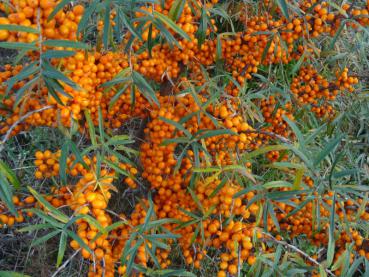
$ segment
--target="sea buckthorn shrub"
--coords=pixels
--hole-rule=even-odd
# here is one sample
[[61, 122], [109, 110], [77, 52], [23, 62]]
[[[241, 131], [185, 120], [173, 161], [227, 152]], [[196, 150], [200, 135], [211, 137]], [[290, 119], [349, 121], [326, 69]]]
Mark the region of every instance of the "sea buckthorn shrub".
[[[0, 133], [3, 139], [0, 145], [1, 164], [0, 225], [4, 233], [39, 233], [31, 246], [58, 242], [55, 275], [68, 268], [71, 260], [78, 255], [83, 259], [83, 274], [89, 276], [260, 276], [264, 273], [291, 276], [364, 276], [369, 261], [367, 177], [363, 163], [367, 154], [347, 153], [351, 143], [368, 145], [361, 140], [365, 122], [360, 119], [360, 130], [353, 129], [349, 108], [353, 109], [365, 82], [347, 53], [340, 53], [344, 37], [351, 42], [358, 38], [368, 38], [369, 2], [357, 1], [352, 2], [307, 0], [301, 1], [209, 1], [187, 0], [153, 1], [101, 1], [9, 0], [0, 4], [0, 47], [17, 49], [16, 64], [4, 64], [0, 69]], [[28, 160], [33, 175], [23, 176], [9, 166], [17, 164], [11, 145], [41, 127], [64, 138], [37, 145], [31, 143]]]

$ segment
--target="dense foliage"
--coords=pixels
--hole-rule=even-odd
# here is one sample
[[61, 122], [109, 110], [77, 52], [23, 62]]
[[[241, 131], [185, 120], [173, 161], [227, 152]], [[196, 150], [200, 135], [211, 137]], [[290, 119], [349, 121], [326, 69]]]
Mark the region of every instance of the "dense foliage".
[[[217, 276], [363, 276], [369, 272], [368, 133], [369, 106], [367, 102], [369, 33], [369, 2], [359, 1], [278, 0], [248, 1], [153, 0], [101, 1], [10, 0], [0, 2], [0, 47], [10, 50], [9, 64], [2, 64], [0, 72], [0, 200], [0, 240], [4, 247], [0, 254], [0, 269], [20, 272], [34, 276]], [[32, 267], [31, 250], [39, 253], [48, 248], [52, 255], [44, 259], [40, 268]], [[14, 249], [6, 244], [9, 236], [15, 238], [21, 261], [5, 253]], [[72, 263], [80, 257], [79, 264]]]

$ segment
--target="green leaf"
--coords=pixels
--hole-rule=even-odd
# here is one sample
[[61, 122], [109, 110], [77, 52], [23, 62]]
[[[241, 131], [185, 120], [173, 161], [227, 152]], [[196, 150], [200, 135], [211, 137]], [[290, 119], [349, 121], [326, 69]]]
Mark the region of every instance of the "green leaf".
[[299, 190], [300, 188], [301, 183], [305, 172], [305, 169], [303, 168], [299, 169], [298, 169], [296, 173], [295, 178], [293, 185], [293, 189], [295, 190]]
[[129, 20], [124, 12], [119, 9], [118, 12], [118, 14], [121, 18], [124, 25], [125, 25], [132, 35], [138, 38], [142, 41], [143, 40], [141, 35], [133, 26]]
[[22, 69], [19, 73], [8, 80], [7, 83], [6, 94], [8, 94], [17, 82], [18, 82], [27, 78], [32, 75], [37, 74], [35, 73], [39, 72], [40, 68], [37, 63], [38, 62], [32, 62], [32, 63]]
[[77, 49], [81, 49], [88, 50], [92, 48], [88, 45], [88, 44], [80, 42], [67, 40], [47, 40], [43, 42], [44, 47], [45, 46], [54, 47], [61, 47]]
[[49, 223], [42, 223], [44, 224], [40, 224], [30, 225], [20, 229], [17, 230], [20, 232], [32, 232], [37, 230], [53, 228], [53, 225]]
[[344, 135], [342, 134], [328, 142], [326, 146], [324, 148], [318, 155], [314, 160], [314, 166], [316, 166], [321, 163], [322, 160], [332, 152], [341, 141]]
[[222, 59], [222, 46], [221, 37], [219, 34], [217, 37], [216, 52], [216, 60], [218, 61]]
[[179, 49], [183, 49], [174, 36], [166, 27], [161, 21], [155, 18], [154, 17], [153, 23], [155, 27], [159, 30], [161, 35], [165, 37], [166, 40], [170, 47], [171, 48], [173, 48], [173, 45], [176, 45]]
[[127, 88], [132, 84], [130, 83], [125, 84], [122, 88], [121, 87], [118, 91], [111, 99], [109, 103], [109, 109], [111, 109], [116, 103], [119, 99], [121, 95], [125, 92], [126, 92]]
[[200, 24], [196, 33], [196, 35], [198, 39], [198, 46], [200, 46], [205, 42], [206, 36], [206, 32], [208, 25], [209, 20], [208, 18], [207, 11], [205, 7], [201, 7], [201, 11]]
[[327, 267], [329, 267], [332, 263], [334, 258], [335, 244], [334, 232], [335, 228], [335, 217], [336, 197], [336, 193], [335, 191], [333, 197], [332, 202], [332, 206], [330, 212], [329, 234], [329, 238], [327, 256]]
[[168, 17], [156, 11], [153, 12], [153, 13], [155, 17], [168, 26], [174, 31], [178, 34], [185, 39], [189, 41], [191, 40], [187, 33], [182, 30], [179, 26]]
[[221, 182], [219, 184], [209, 196], [209, 198], [212, 198], [217, 195], [220, 190], [226, 185], [227, 181], [226, 177], [225, 179], [224, 177]]
[[66, 140], [61, 149], [61, 154], [59, 160], [59, 175], [61, 179], [61, 183], [65, 185], [67, 182], [67, 177], [66, 173], [67, 169], [67, 160], [69, 153], [69, 144]]
[[[49, 62], [44, 60], [42, 64], [43, 70], [42, 74], [44, 77], [53, 79], [61, 81], [65, 83], [73, 88], [77, 90], [79, 89], [78, 85], [68, 77], [66, 76], [61, 72], [52, 66]], [[64, 91], [62, 87], [61, 86], [61, 91]], [[68, 97], [72, 98], [71, 96]]]
[[12, 189], [8, 181], [4, 175], [0, 174], [0, 198], [5, 204], [12, 214], [17, 215], [18, 215], [14, 204], [12, 198], [13, 196]]
[[148, 52], [150, 57], [152, 57], [152, 49], [154, 45], [154, 40], [152, 36], [152, 34], [153, 24], [151, 23], [150, 22], [149, 29], [147, 42], [147, 46]]
[[20, 25], [6, 24], [0, 24], [0, 30], [5, 30], [19, 32], [25, 32], [30, 33], [39, 34], [39, 30], [33, 28]]
[[57, 262], [56, 266], [59, 267], [62, 262], [64, 255], [66, 249], [67, 235], [66, 233], [62, 232], [60, 238], [58, 252], [57, 258]]
[[85, 113], [85, 115], [86, 121], [88, 125], [89, 133], [92, 145], [94, 145], [94, 147], [97, 143], [96, 135], [96, 131], [93, 123], [91, 118], [90, 111], [86, 109], [84, 113]]
[[273, 204], [269, 201], [268, 200], [267, 210], [274, 224], [278, 231], [279, 233], [280, 231], [280, 226], [274, 210]]
[[0, 277], [32, 277], [29, 275], [24, 274], [11, 271], [0, 271]]
[[176, 276], [181, 277], [195, 277], [197, 276], [193, 273], [186, 271], [184, 270], [186, 269], [160, 269], [162, 270], [157, 270], [153, 271], [151, 276], [170, 277]]
[[32, 240], [31, 246], [33, 247], [41, 244], [44, 243], [50, 239], [54, 237], [60, 233], [62, 231], [58, 230], [55, 230], [51, 232], [33, 241]]
[[28, 189], [31, 193], [45, 208], [51, 212], [51, 214], [53, 217], [61, 222], [66, 223], [68, 222], [68, 217], [54, 207], [47, 201], [35, 190], [32, 187], [28, 186], [27, 187]]
[[78, 243], [82, 248], [86, 250], [91, 254], [93, 254], [93, 252], [89, 247], [78, 235], [73, 232], [69, 230], [65, 230], [65, 231], [68, 235], [70, 237], [74, 240], [78, 242]]
[[192, 135], [186, 128], [179, 123], [170, 119], [163, 117], [159, 116], [159, 119], [163, 121], [168, 124], [169, 124], [173, 126], [180, 131], [182, 131], [187, 137], [191, 137]]
[[302, 64], [305, 59], [305, 52], [304, 52], [299, 59], [292, 69], [291, 71], [291, 75], [293, 75], [300, 69]]
[[283, 118], [288, 124], [296, 136], [300, 145], [301, 149], [302, 148], [306, 145], [305, 144], [304, 138], [300, 130], [294, 122], [285, 115], [282, 115]]
[[81, 217], [82, 218], [86, 221], [92, 226], [93, 226], [103, 234], [106, 234], [106, 230], [105, 229], [100, 223], [100, 222], [93, 217], [87, 214], [82, 214]]
[[66, 105], [62, 102], [62, 101], [57, 93], [57, 91], [55, 90], [53, 82], [52, 83], [51, 79], [44, 79], [45, 85], [47, 87], [48, 91], [49, 94], [56, 100], [59, 105], [64, 106]]
[[286, 150], [290, 148], [289, 146], [285, 145], [272, 145], [268, 146], [262, 147], [249, 153], [246, 153], [242, 156], [247, 159], [250, 159], [257, 156], [267, 153], [271, 151], [275, 151]]
[[0, 48], [12, 49], [23, 50], [36, 50], [40, 49], [33, 43], [30, 43], [14, 42], [0, 42]]
[[68, 4], [74, 0], [63, 0], [59, 2], [51, 13], [48, 17], [47, 20], [49, 21], [54, 18], [56, 14], [60, 11]]
[[64, 225], [56, 220], [52, 217], [46, 214], [46, 213], [39, 209], [33, 208], [32, 208], [28, 210], [35, 214], [46, 222], [52, 226], [49, 228], [58, 229], [62, 229]]
[[346, 276], [349, 277], [354, 276], [354, 274], [358, 272], [358, 270], [359, 266], [363, 264], [365, 260], [365, 258], [363, 257], [361, 257], [357, 259], [352, 263]]
[[340, 26], [337, 31], [336, 31], [334, 36], [329, 46], [329, 49], [333, 49], [335, 44], [343, 30], [346, 25], [347, 21], [348, 20], [344, 19], [340, 22]]
[[81, 163], [84, 168], [87, 169], [89, 168], [87, 164], [85, 162], [82, 156], [75, 143], [71, 140], [68, 141], [71, 152], [74, 154], [75, 158], [75, 162], [77, 162]]
[[187, 189], [189, 192], [192, 198], [202, 213], [204, 213], [204, 207], [203, 207], [201, 202], [198, 198], [195, 192], [189, 187], [187, 187]]
[[324, 265], [319, 265], [319, 271], [320, 277], [327, 277], [327, 274], [324, 267], [322, 266]]
[[270, 48], [273, 41], [274, 34], [273, 34], [269, 36], [267, 43], [262, 53], [261, 62], [264, 62]]
[[326, 129], [326, 125], [325, 123], [323, 124], [316, 129], [311, 131], [313, 131], [313, 133], [308, 136], [305, 140], [306, 145], [313, 141], [320, 133], [325, 127]]
[[16, 109], [23, 98], [24, 94], [28, 89], [32, 89], [37, 82], [39, 81], [40, 77], [38, 76], [36, 76], [24, 85], [19, 89], [18, 89], [16, 93], [16, 97], [15, 101], [13, 105], [13, 109]]
[[170, 12], [169, 10], [169, 15], [170, 19], [174, 21], [175, 22], [179, 19], [183, 11], [184, 5], [185, 7], [186, 0], [175, 0], [171, 7]]
[[204, 139], [217, 136], [228, 135], [236, 135], [238, 134], [233, 131], [228, 129], [220, 129], [216, 130], [209, 130], [209, 131], [201, 130], [201, 132], [203, 132], [205, 131], [205, 134], [198, 136], [197, 139]]
[[17, 177], [13, 171], [4, 161], [0, 161], [0, 173], [6, 176], [7, 178], [13, 186], [17, 189], [19, 189], [21, 186], [20, 182]]
[[105, 9], [104, 20], [103, 25], [104, 23], [103, 34], [103, 43], [105, 48], [107, 49], [108, 45], [109, 36], [111, 24], [110, 23], [110, 8], [111, 0], [105, 0]]
[[85, 31], [87, 26], [88, 21], [92, 18], [93, 18], [93, 14], [97, 8], [97, 7], [100, 2], [100, 0], [93, 0], [93, 2], [88, 5], [78, 25], [77, 32], [77, 36], [83, 31]]
[[146, 80], [141, 74], [136, 71], [133, 71], [132, 74], [132, 78], [135, 85], [139, 88], [140, 92], [142, 92], [146, 99], [152, 104], [154, 102], [159, 108], [160, 104], [159, 101], [156, 96], [155, 92]]
[[151, 199], [151, 195], [149, 192], [149, 208], [146, 213], [145, 219], [143, 225], [142, 224], [140, 228], [140, 232], [142, 231], [146, 231], [147, 229], [148, 224], [152, 218], [152, 217], [154, 214], [154, 205]]
[[41, 58], [45, 59], [58, 58], [63, 58], [73, 56], [75, 55], [75, 51], [63, 50], [49, 50], [43, 53], [42, 52]]
[[287, 4], [286, 0], [276, 0], [279, 7], [282, 13], [286, 18], [288, 20], [289, 20], [289, 16]]
[[271, 181], [269, 182], [268, 182], [262, 185], [264, 189], [265, 188], [266, 189], [279, 188], [292, 187], [292, 184], [288, 182], [284, 181]]

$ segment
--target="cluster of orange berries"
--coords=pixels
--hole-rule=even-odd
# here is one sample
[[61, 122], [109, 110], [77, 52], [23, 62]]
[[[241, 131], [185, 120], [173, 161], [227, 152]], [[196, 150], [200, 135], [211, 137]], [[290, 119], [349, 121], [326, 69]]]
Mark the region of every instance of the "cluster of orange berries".
[[271, 96], [267, 99], [263, 99], [260, 105], [263, 116], [266, 123], [269, 125], [265, 127], [265, 131], [269, 131], [286, 137], [290, 136], [290, 131], [286, 122], [283, 117], [284, 116], [293, 121], [294, 119], [292, 106], [292, 102], [288, 102], [282, 107], [281, 104], [274, 96]]
[[[200, 64], [212, 64], [214, 60], [215, 56], [214, 52], [215, 48], [215, 44], [212, 40], [207, 41], [198, 48], [198, 39], [194, 36], [198, 30], [198, 25], [196, 23], [201, 15], [193, 12], [190, 4], [185, 2], [182, 13], [176, 22], [178, 26], [188, 35], [189, 40], [183, 39], [179, 40], [177, 45], [171, 47], [167, 44], [158, 44], [154, 45], [151, 51], [151, 56], [147, 51], [143, 52], [137, 56], [137, 63], [139, 66], [139, 72], [144, 75], [158, 82], [165, 80], [177, 79], [183, 70], [181, 65], [188, 65], [188, 67], [193, 67]], [[153, 8], [155, 11], [164, 15], [168, 15], [175, 0], [165, 1], [163, 8], [160, 4], [155, 4], [151, 7], [141, 9], [151, 12]], [[148, 22], [142, 35], [144, 41], [148, 41], [149, 29]], [[159, 32], [154, 25], [152, 28], [152, 39], [159, 35]], [[134, 50], [138, 50], [142, 47], [141, 43], [134, 44]], [[137, 12], [136, 17], [146, 16], [145, 12]], [[213, 19], [210, 22], [215, 23]], [[176, 34], [171, 30], [172, 34]]]
[[[309, 202], [300, 210], [289, 217], [285, 217], [295, 209], [293, 206], [282, 203], [278, 203], [279, 212], [277, 213], [277, 217], [281, 230], [290, 234], [290, 237], [296, 237], [302, 234], [306, 235], [313, 244], [319, 247], [328, 243], [328, 230], [329, 224], [327, 221], [321, 223], [319, 227], [313, 218], [317, 216], [314, 213], [315, 208], [313, 202]], [[332, 205], [335, 205], [335, 212], [338, 217], [335, 221], [345, 222], [343, 221], [352, 222], [359, 220], [367, 221], [369, 217], [368, 205], [366, 204], [364, 209], [359, 215], [358, 212], [359, 207], [363, 202], [362, 198], [357, 199], [357, 201], [347, 200], [339, 201], [340, 204], [332, 202], [333, 192], [331, 191], [321, 196], [325, 205], [320, 205], [320, 216], [323, 218], [329, 219], [331, 215]], [[364, 237], [356, 230], [350, 229], [349, 233], [344, 230], [335, 233], [335, 238], [337, 251], [333, 260], [337, 261], [344, 251], [347, 244], [353, 243], [353, 250], [357, 252], [360, 255], [369, 258], [369, 253], [365, 250], [364, 243]], [[291, 200], [297, 205], [306, 200], [307, 195], [300, 195], [302, 196]], [[305, 178], [305, 182], [307, 186], [311, 186], [312, 180], [309, 178]], [[340, 269], [335, 270], [335, 274], [340, 275]], [[354, 254], [352, 252], [350, 263], [352, 263]], [[313, 195], [318, 196], [317, 191]], [[315, 226], [311, 223], [315, 222]]]
[[[111, 196], [111, 190], [116, 191], [116, 187], [112, 185], [113, 181], [116, 177], [116, 171], [107, 168], [103, 163], [99, 178], [95, 175], [96, 169], [97, 158], [84, 156], [83, 160], [87, 168], [80, 163], [75, 163], [75, 158], [72, 156], [67, 158], [67, 172], [69, 176], [78, 178], [76, 182], [59, 188], [53, 188], [50, 195], [45, 196], [45, 199], [51, 203], [54, 207], [58, 207], [66, 205], [72, 209], [75, 215], [92, 215], [102, 227], [106, 227], [112, 224], [112, 219], [107, 210], [108, 203]], [[113, 246], [116, 236], [115, 234], [105, 234], [98, 236], [99, 231], [97, 227], [89, 221], [82, 218], [77, 220], [77, 234], [89, 248], [88, 250], [73, 239], [70, 243], [71, 247], [76, 250], [82, 248], [81, 254], [86, 259], [98, 261], [97, 268], [91, 267], [90, 276], [96, 276], [102, 275], [104, 271], [106, 276], [114, 276], [114, 270], [115, 262], [119, 260], [120, 254]], [[58, 159], [60, 156], [60, 151], [53, 153], [48, 150], [41, 152], [39, 151], [35, 153], [36, 159], [35, 164], [39, 167], [35, 173], [36, 177], [40, 178], [39, 173], [45, 178], [55, 176], [54, 171], [55, 165], [58, 165]], [[127, 177], [123, 180], [127, 185], [133, 188], [137, 187], [134, 177], [138, 172], [136, 168], [129, 164], [117, 163], [120, 169], [127, 172]], [[113, 162], [117, 162], [117, 158], [112, 157], [108, 158]], [[52, 169], [46, 166], [52, 164]], [[104, 259], [104, 267], [101, 265]]]
[[[11, 125], [18, 120], [26, 112], [40, 109], [51, 104], [51, 108], [33, 114], [11, 131], [13, 136], [23, 130], [27, 130], [31, 126], [44, 126], [57, 127], [58, 122], [65, 126], [70, 126], [72, 120], [82, 121], [84, 110], [89, 110], [93, 123], [98, 125], [98, 112], [100, 108], [107, 127], [114, 128], [119, 128], [127, 120], [132, 117], [143, 117], [147, 114], [148, 102], [136, 88], [134, 96], [135, 104], [136, 105], [132, 106], [132, 95], [130, 87], [111, 105], [112, 100], [119, 88], [115, 88], [107, 92], [100, 86], [105, 82], [109, 81], [121, 71], [129, 66], [125, 55], [111, 52], [104, 55], [98, 53], [85, 55], [83, 52], [77, 52], [74, 56], [62, 59], [60, 65], [66, 75], [72, 79], [81, 88], [75, 89], [67, 85], [63, 88], [70, 96], [61, 93], [57, 93], [61, 103], [48, 94], [47, 88], [43, 86], [40, 88], [40, 93], [34, 93], [39, 90], [37, 85], [33, 90], [32, 97], [25, 97], [21, 99], [19, 105], [13, 109], [14, 104], [17, 100], [17, 96], [14, 92], [23, 87], [28, 80], [24, 80], [15, 84], [8, 96], [6, 93], [7, 86], [6, 81], [7, 80], [21, 71], [22, 67], [20, 65], [13, 68], [9, 65], [5, 66], [4, 71], [0, 72], [0, 94], [4, 97], [2, 101], [4, 108], [0, 109], [1, 115], [7, 118], [0, 125], [0, 133], [5, 134]], [[27, 79], [32, 80], [32, 76]]]
[[[77, 36], [76, 36], [78, 24], [84, 12], [84, 7], [81, 5], [76, 5], [70, 11], [66, 12], [62, 10], [57, 13], [54, 18], [50, 20], [48, 19], [58, 3], [58, 1], [54, 0], [10, 0], [8, 5], [3, 5], [2, 10], [6, 12], [11, 11], [7, 17], [0, 17], [0, 24], [10, 25], [18, 25], [32, 28], [41, 31], [42, 38], [49, 39], [56, 39], [77, 40]], [[40, 40], [38, 34], [23, 32], [16, 32], [5, 30], [0, 30], [0, 41], [6, 40], [10, 42], [32, 42]]]
[[358, 79], [354, 77], [348, 76], [348, 69], [346, 68], [341, 72], [337, 72], [336, 75], [337, 80], [334, 82], [330, 82], [321, 75], [311, 65], [306, 67], [301, 68], [297, 77], [295, 77], [292, 81], [290, 89], [296, 98], [297, 102], [301, 105], [307, 104], [312, 106], [311, 110], [318, 116], [320, 117], [332, 115], [333, 109], [329, 102], [333, 101], [341, 91], [345, 91], [354, 92], [354, 85], [358, 83]]
[[60, 150], [55, 153], [50, 152], [52, 151], [47, 150], [44, 152], [38, 151], [35, 153], [36, 161], [35, 159], [34, 164], [38, 169], [35, 173], [36, 180], [37, 179], [49, 178], [52, 176], [58, 176], [59, 174], [59, 161], [61, 153], [61, 151]]
[[32, 196], [27, 196], [22, 198], [24, 199], [21, 199], [17, 196], [13, 196], [12, 201], [17, 211], [17, 216], [11, 215], [10, 214], [8, 208], [2, 203], [0, 203], [0, 228], [2, 228], [6, 226], [10, 228], [11, 227], [16, 223], [21, 223], [25, 221], [25, 215], [29, 217], [34, 215], [31, 211], [24, 212], [22, 210], [28, 207], [29, 207], [35, 203], [35, 198]]
[[[141, 161], [143, 168], [142, 176], [150, 182], [151, 187], [158, 192], [153, 198], [157, 211], [157, 217], [162, 218], [174, 218], [184, 222], [190, 221], [191, 217], [182, 210], [194, 212], [199, 208], [191, 197], [186, 191], [191, 178], [194, 161], [194, 154], [193, 150], [188, 150], [186, 156], [182, 161], [177, 173], [175, 167], [177, 163], [175, 156], [178, 145], [174, 144], [162, 144], [167, 140], [171, 138], [178, 132], [177, 136], [184, 135], [182, 131], [176, 130], [174, 126], [168, 123], [164, 119], [179, 122], [180, 118], [189, 117], [183, 125], [189, 132], [193, 134], [202, 129], [217, 129], [210, 118], [201, 113], [199, 121], [194, 113], [200, 108], [192, 96], [188, 95], [180, 98], [169, 97], [159, 97], [160, 107], [150, 113], [151, 119], [145, 130], [145, 141], [141, 146]], [[199, 182], [195, 183], [195, 192], [203, 208], [203, 213], [211, 212], [212, 216], [203, 221], [206, 241], [213, 241], [214, 247], [228, 249], [227, 251], [235, 252], [230, 239], [224, 238], [242, 237], [248, 229], [247, 234], [251, 234], [254, 226], [245, 224], [245, 228], [226, 229], [220, 221], [212, 218], [221, 215], [228, 217], [232, 214], [247, 218], [258, 211], [258, 205], [253, 205], [247, 210], [242, 198], [236, 199], [231, 198], [242, 188], [234, 184], [228, 183], [215, 195], [209, 198], [221, 181], [206, 182]], [[209, 106], [208, 111], [222, 124], [233, 131], [235, 135], [220, 135], [204, 139], [206, 148], [211, 150], [209, 159], [214, 160], [223, 165], [232, 164], [237, 149], [247, 149], [255, 134], [244, 133], [253, 129], [235, 112], [235, 116], [225, 105], [215, 108]], [[200, 262], [204, 256], [201, 249], [212, 246], [212, 244], [206, 244], [198, 237], [194, 242], [200, 246], [195, 253], [191, 241], [196, 231], [196, 224], [189, 225], [182, 229], [175, 230], [179, 226], [175, 224], [167, 228], [181, 235], [178, 241], [182, 248], [186, 262], [200, 268]], [[252, 253], [248, 251], [244, 251], [241, 258], [246, 261], [250, 257], [250, 262], [254, 261]], [[233, 273], [236, 260], [229, 258], [229, 271]], [[201, 151], [199, 155], [201, 165], [206, 161], [206, 154]], [[249, 251], [252, 247], [250, 241], [246, 242]]]

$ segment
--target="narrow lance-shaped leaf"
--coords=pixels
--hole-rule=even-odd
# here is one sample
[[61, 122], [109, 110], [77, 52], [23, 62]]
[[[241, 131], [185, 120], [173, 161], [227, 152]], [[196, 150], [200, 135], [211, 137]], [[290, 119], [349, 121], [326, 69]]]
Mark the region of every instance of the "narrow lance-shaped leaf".
[[0, 199], [4, 202], [11, 213], [15, 215], [18, 215], [14, 204], [12, 200], [12, 198], [13, 194], [12, 189], [7, 179], [4, 175], [0, 174]]
[[14, 42], [0, 42], [0, 48], [12, 49], [23, 50], [37, 50], [39, 49], [34, 43], [30, 43]]
[[63, 0], [59, 2], [51, 13], [48, 17], [47, 20], [49, 21], [53, 19], [57, 13], [63, 9], [66, 5], [73, 1], [74, 0]]
[[289, 20], [289, 16], [287, 3], [286, 0], [276, 0], [279, 7], [283, 15]]
[[104, 47], [106, 48], [108, 47], [108, 43], [110, 32], [110, 26], [111, 28], [110, 19], [110, 8], [111, 0], [106, 0], [105, 3], [105, 7], [104, 20], [103, 25], [104, 23], [103, 34], [103, 39]]
[[192, 135], [186, 128], [179, 123], [170, 119], [163, 117], [159, 116], [159, 119], [175, 127], [180, 131], [181, 131], [186, 135], [188, 136], [186, 137], [191, 137]]
[[68, 222], [68, 217], [50, 204], [46, 199], [39, 194], [36, 190], [29, 186], [28, 185], [28, 189], [31, 193], [38, 201], [40, 203], [48, 210], [52, 213], [51, 214], [53, 217], [61, 222], [66, 223]]
[[189, 41], [190, 41], [190, 38], [187, 33], [182, 30], [179, 26], [168, 17], [156, 11], [154, 11], [154, 16], [157, 18], [166, 25], [168, 26], [174, 31], [185, 39]]
[[19, 104], [23, 98], [24, 95], [27, 90], [34, 88], [34, 84], [35, 86], [37, 82], [38, 83], [40, 77], [38, 76], [36, 76], [24, 85], [19, 89], [18, 89], [16, 93], [16, 97], [15, 101], [13, 105], [13, 109], [17, 109], [16, 108]]
[[86, 27], [88, 22], [92, 17], [92, 16], [95, 11], [100, 0], [94, 0], [93, 2], [89, 4], [82, 17], [78, 25], [77, 31], [77, 35], [79, 35], [82, 31], [86, 30]]
[[303, 148], [305, 145], [305, 141], [301, 131], [300, 130], [297, 126], [295, 122], [294, 122], [289, 118], [287, 116], [283, 115], [283, 120], [286, 121], [296, 136], [300, 145], [300, 148]]
[[120, 16], [125, 27], [129, 30], [131, 34], [138, 38], [142, 41], [142, 37], [140, 33], [134, 28], [129, 19], [126, 15], [122, 10], [119, 10], [118, 13], [119, 17]]
[[69, 57], [75, 55], [75, 51], [65, 50], [49, 50], [43, 53], [42, 52], [41, 58], [45, 59], [58, 58], [62, 58]]
[[0, 173], [5, 175], [12, 185], [17, 189], [19, 189], [21, 186], [20, 182], [14, 172], [4, 161], [0, 161]]
[[67, 234], [63, 232], [62, 232], [60, 237], [59, 244], [57, 259], [57, 261], [56, 266], [59, 267], [62, 262], [66, 248], [67, 238]]
[[25, 274], [12, 271], [0, 271], [0, 276], [3, 277], [32, 277], [29, 275]]
[[39, 30], [29, 27], [20, 25], [10, 24], [0, 24], [0, 30], [5, 30], [18, 32], [22, 32], [38, 34], [39, 32]]
[[85, 117], [88, 125], [90, 138], [91, 140], [92, 145], [96, 146], [95, 145], [97, 144], [96, 133], [95, 127], [91, 118], [90, 112], [87, 110], [85, 110]]
[[185, 7], [186, 0], [175, 0], [171, 7], [170, 11], [169, 12], [169, 16], [175, 23], [178, 20], [181, 15], [183, 11], [184, 5]]
[[61, 149], [61, 154], [59, 160], [59, 175], [61, 179], [62, 184], [66, 185], [67, 179], [66, 171], [67, 169], [67, 160], [69, 153], [69, 145], [66, 140]]
[[336, 193], [334, 193], [332, 201], [332, 206], [330, 211], [330, 215], [329, 234], [329, 238], [327, 254], [327, 267], [329, 267], [332, 263], [334, 258], [335, 244], [334, 232], [335, 228], [335, 223], [334, 221], [335, 217], [336, 197]]
[[67, 40], [46, 40], [43, 42], [43, 46], [56, 47], [62, 47], [67, 48], [80, 49], [87, 50], [91, 48], [88, 44], [80, 42]]
[[321, 151], [314, 160], [314, 164], [315, 166], [319, 164], [324, 158], [330, 154], [341, 141], [344, 135], [342, 134], [328, 142], [326, 146]]
[[136, 71], [133, 71], [132, 74], [133, 81], [134, 83], [144, 95], [150, 103], [154, 102], [157, 106], [160, 106], [159, 100], [157, 98], [155, 92], [152, 88], [148, 83], [144, 77]]
[[35, 240], [31, 243], [31, 246], [36, 246], [46, 242], [47, 241], [52, 238], [59, 234], [62, 231], [58, 230], [54, 230], [54, 231], [47, 234], [46, 235], [39, 238]]

